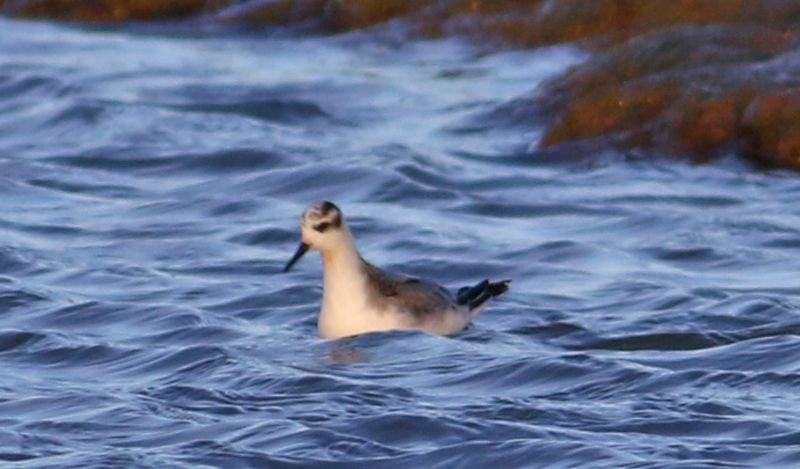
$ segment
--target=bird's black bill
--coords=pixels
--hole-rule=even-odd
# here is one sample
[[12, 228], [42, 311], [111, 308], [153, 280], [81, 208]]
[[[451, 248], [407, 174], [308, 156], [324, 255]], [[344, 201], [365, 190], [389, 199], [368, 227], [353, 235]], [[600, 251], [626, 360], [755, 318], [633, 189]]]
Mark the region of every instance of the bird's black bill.
[[309, 245], [301, 242], [297, 250], [291, 259], [286, 265], [283, 270], [283, 272], [288, 272], [293, 266], [309, 249]]

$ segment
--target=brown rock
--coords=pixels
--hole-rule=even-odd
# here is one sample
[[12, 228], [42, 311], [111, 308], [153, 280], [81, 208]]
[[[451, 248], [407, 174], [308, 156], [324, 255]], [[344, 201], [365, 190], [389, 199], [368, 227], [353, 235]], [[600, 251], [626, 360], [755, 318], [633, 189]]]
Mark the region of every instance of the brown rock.
[[5, 12], [10, 13], [16, 16], [34, 18], [54, 18], [72, 21], [112, 23], [128, 21], [140, 21], [182, 18], [196, 15], [222, 5], [223, 1], [185, 0], [172, 0], [168, 1], [150, 0], [95, 0], [91, 1], [79, 0], [29, 0], [21, 2], [1, 2], [0, 7]]
[[764, 158], [769, 162], [782, 166], [800, 169], [800, 88], [791, 88], [778, 93], [761, 96], [754, 99], [746, 111], [744, 119], [744, 125], [750, 136], [748, 150], [754, 155]]
[[725, 149], [735, 143], [740, 137], [742, 113], [754, 93], [751, 89], [743, 89], [720, 98], [704, 100], [702, 96], [697, 95], [686, 97], [667, 119], [667, 127], [674, 130], [674, 140], [668, 141], [666, 150], [670, 153], [691, 155], [698, 159], [703, 159]]
[[741, 27], [678, 27], [639, 37], [594, 57], [543, 88], [538, 98], [541, 104], [557, 116], [548, 126], [541, 147], [546, 148], [590, 138], [595, 146], [598, 138], [610, 145], [623, 148], [644, 148], [704, 160], [732, 149], [739, 149], [757, 160], [800, 168], [800, 161], [793, 152], [797, 149], [786, 131], [775, 135], [775, 128], [791, 128], [798, 99], [777, 100], [788, 92], [792, 97], [800, 86], [800, 59], [792, 50], [784, 32]]
[[594, 46], [622, 41], [643, 33], [660, 30], [677, 25], [741, 24], [764, 24], [777, 30], [796, 26], [800, 17], [800, 3], [792, 0], [528, 0], [279, 0], [249, 7], [233, 0], [0, 0], [0, 11], [16, 16], [52, 18], [91, 22], [121, 22], [125, 21], [182, 18], [220, 10], [236, 3], [238, 12], [221, 16], [227, 21], [240, 21], [251, 24], [284, 25], [312, 22], [321, 30], [336, 32], [368, 27], [396, 18], [406, 18], [413, 31], [429, 36], [453, 34], [467, 34], [479, 40], [528, 47], [587, 39]]
[[663, 113], [670, 102], [677, 97], [679, 90], [672, 85], [646, 84], [623, 87], [606, 87], [583, 98], [574, 100], [566, 104], [566, 109], [560, 119], [548, 129], [542, 143], [546, 147], [569, 141], [578, 140], [614, 134], [617, 141], [625, 142], [634, 134], [638, 143], [650, 133], [644, 128]]
[[319, 21], [323, 16], [329, 0], [281, 0], [255, 7], [238, 9], [233, 13], [221, 15], [220, 19], [225, 22], [239, 22], [254, 25], [290, 25], [310, 21]]
[[329, 8], [327, 14], [329, 29], [336, 31], [344, 31], [364, 28], [406, 15], [418, 10], [431, 2], [416, 0], [385, 0], [381, 1], [369, 0], [341, 0], [339, 1], [329, 2]]

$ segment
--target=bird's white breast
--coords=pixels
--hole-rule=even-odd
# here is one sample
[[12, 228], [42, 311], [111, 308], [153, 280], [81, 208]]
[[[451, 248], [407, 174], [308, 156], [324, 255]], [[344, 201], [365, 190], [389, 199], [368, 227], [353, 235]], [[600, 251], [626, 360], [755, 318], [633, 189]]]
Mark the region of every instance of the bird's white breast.
[[352, 256], [345, 252], [336, 257], [324, 258], [324, 285], [323, 300], [318, 322], [320, 336], [327, 339], [345, 337], [370, 332], [410, 328], [405, 315], [387, 305], [383, 306], [371, 303], [368, 293], [367, 279], [361, 266], [361, 258], [354, 252]]

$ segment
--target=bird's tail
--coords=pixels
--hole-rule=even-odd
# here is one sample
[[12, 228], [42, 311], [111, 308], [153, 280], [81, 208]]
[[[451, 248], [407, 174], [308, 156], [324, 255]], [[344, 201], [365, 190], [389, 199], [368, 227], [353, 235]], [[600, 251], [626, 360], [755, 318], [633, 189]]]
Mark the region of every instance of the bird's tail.
[[507, 291], [509, 287], [510, 279], [506, 279], [498, 282], [491, 282], [484, 280], [473, 286], [469, 287], [464, 287], [458, 290], [457, 295], [457, 304], [468, 306], [469, 310], [473, 317], [477, 316], [482, 310], [488, 301], [492, 298], [500, 295]]

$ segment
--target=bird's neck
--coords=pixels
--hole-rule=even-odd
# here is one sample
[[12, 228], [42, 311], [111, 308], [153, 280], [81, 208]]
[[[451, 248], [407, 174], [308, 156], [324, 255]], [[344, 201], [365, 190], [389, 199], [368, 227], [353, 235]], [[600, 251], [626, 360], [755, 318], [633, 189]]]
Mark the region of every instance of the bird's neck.
[[348, 228], [344, 228], [343, 233], [343, 240], [332, 249], [321, 252], [324, 269], [325, 282], [327, 287], [328, 279], [333, 277], [342, 278], [357, 276], [361, 271], [361, 258], [356, 247], [354, 239]]
[[348, 229], [345, 233], [345, 242], [340, 243], [333, 249], [322, 253], [322, 261], [324, 269], [324, 287], [322, 297], [323, 311], [332, 312], [338, 312], [338, 314], [354, 314], [363, 309], [367, 294], [361, 257], [358, 252], [353, 236]]

